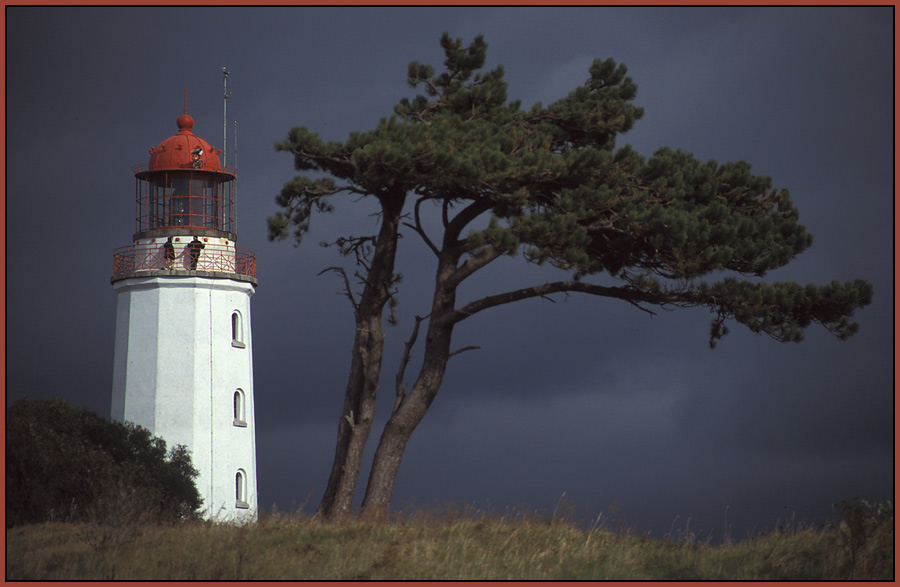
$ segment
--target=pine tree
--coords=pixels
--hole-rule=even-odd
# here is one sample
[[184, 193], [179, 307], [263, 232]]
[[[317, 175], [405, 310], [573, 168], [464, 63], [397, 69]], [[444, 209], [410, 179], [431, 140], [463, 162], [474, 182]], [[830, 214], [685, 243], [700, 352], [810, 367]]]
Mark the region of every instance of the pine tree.
[[[709, 340], [711, 347], [727, 333], [726, 322], [733, 321], [780, 341], [801, 341], [806, 328], [816, 322], [844, 340], [858, 330], [851, 314], [871, 301], [872, 286], [863, 280], [819, 286], [761, 280], [771, 270], [783, 266], [813, 244], [786, 189], [775, 189], [769, 177], [752, 175], [749, 163], [702, 162], [682, 151], [662, 147], [647, 159], [615, 140], [644, 115], [633, 103], [637, 89], [624, 66], [610, 59], [593, 61], [586, 82], [558, 101], [524, 110], [518, 101], [508, 101], [503, 67], [482, 73], [487, 46], [480, 35], [468, 46], [446, 34], [440, 39], [446, 57], [442, 73], [415, 61], [409, 65], [407, 82], [425, 93], [403, 100], [370, 132], [352, 133], [345, 142], [325, 142], [304, 127], [294, 128], [275, 149], [291, 153], [298, 171], [323, 171], [331, 177], [315, 179], [300, 176], [287, 183], [276, 200], [281, 209], [268, 220], [271, 240], [293, 236], [301, 243], [313, 212], [331, 212], [331, 197], [373, 198], [379, 203], [380, 225], [377, 235], [338, 237], [333, 244], [355, 261], [362, 292], [355, 294], [345, 270], [337, 267], [356, 318], [356, 336], [332, 474], [318, 512], [337, 519], [349, 514], [366, 441], [371, 429], [384, 346], [383, 315], [394, 306], [399, 280], [393, 269], [401, 229], [418, 235], [435, 257], [435, 282], [430, 315], [417, 319], [398, 370], [394, 406], [376, 450], [362, 508], [364, 513], [377, 515], [386, 511], [407, 442], [438, 393], [449, 359], [459, 351], [451, 347], [454, 326], [489, 308], [529, 298], [572, 292], [619, 299], [652, 314], [655, 308], [707, 307], [714, 313]], [[461, 283], [500, 257], [520, 255], [526, 262], [564, 269], [570, 278], [504, 292], [459, 305], [456, 294]], [[423, 364], [408, 391], [403, 381], [410, 352], [426, 319]], [[439, 214], [441, 232], [429, 232], [425, 214]]]

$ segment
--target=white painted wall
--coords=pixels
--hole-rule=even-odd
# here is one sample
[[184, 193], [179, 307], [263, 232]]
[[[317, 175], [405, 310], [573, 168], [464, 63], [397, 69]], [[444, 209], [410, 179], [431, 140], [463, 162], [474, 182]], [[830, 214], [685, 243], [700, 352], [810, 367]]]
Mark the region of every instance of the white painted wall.
[[[191, 450], [193, 463], [200, 473], [196, 481], [208, 518], [220, 520], [255, 520], [258, 513], [250, 299], [256, 288], [250, 283], [238, 280], [183, 275], [127, 278], [113, 283], [118, 296], [112, 402], [112, 419], [137, 423], [165, 439], [169, 447], [182, 443]], [[235, 425], [233, 396], [238, 388], [243, 392], [246, 427]], [[239, 469], [246, 473], [246, 508], [237, 506], [235, 476]], [[232, 341], [232, 315], [240, 313], [243, 346]]]

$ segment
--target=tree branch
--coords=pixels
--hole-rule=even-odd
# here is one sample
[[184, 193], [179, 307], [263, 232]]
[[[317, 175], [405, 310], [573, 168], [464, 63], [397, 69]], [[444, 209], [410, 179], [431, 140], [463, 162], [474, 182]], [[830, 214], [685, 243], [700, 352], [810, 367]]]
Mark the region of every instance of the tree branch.
[[463, 229], [476, 218], [489, 210], [493, 207], [493, 203], [486, 198], [480, 198], [467, 206], [462, 210], [450, 221], [445, 223], [446, 228], [444, 236], [444, 244], [451, 242], [455, 243], [458, 239]]
[[491, 244], [484, 249], [482, 254], [470, 256], [449, 278], [448, 282], [451, 287], [456, 287], [471, 275], [491, 262], [502, 256], [502, 252]]
[[[342, 171], [342, 173], [333, 175], [342, 175], [346, 177], [351, 176], [358, 167], [351, 159], [337, 158], [324, 155], [308, 151], [291, 146], [287, 150], [296, 158], [306, 159], [319, 169], [331, 173], [332, 169], [337, 169]], [[351, 188], [347, 191], [353, 191], [368, 196], [367, 192], [361, 191], [357, 188]]]
[[688, 293], [668, 292], [650, 292], [631, 287], [609, 287], [577, 281], [561, 281], [548, 283], [485, 297], [474, 301], [454, 311], [448, 317], [449, 323], [457, 323], [473, 315], [486, 309], [526, 299], [546, 296], [550, 294], [564, 292], [577, 292], [627, 301], [642, 311], [655, 315], [652, 311], [640, 305], [640, 301], [662, 306], [673, 305], [693, 306], [699, 304], [698, 300]]
[[344, 291], [342, 293], [349, 299], [353, 309], [354, 315], [357, 316], [359, 307], [358, 304], [353, 295], [347, 274], [343, 268], [338, 266], [332, 266], [321, 271], [316, 275], [321, 275], [327, 272], [332, 271], [338, 273], [343, 279], [345, 287]]
[[440, 257], [440, 251], [438, 249], [427, 235], [421, 223], [420, 214], [420, 206], [422, 202], [426, 201], [427, 198], [420, 198], [415, 202], [414, 211], [415, 224], [405, 223], [403, 224], [415, 230], [426, 244], [436, 256]]
[[406, 368], [411, 357], [411, 350], [417, 339], [421, 322], [428, 316], [422, 317], [415, 315], [415, 324], [410, 337], [405, 343], [404, 350], [395, 380], [396, 397], [392, 413], [396, 413], [405, 398], [405, 385], [403, 381]]
[[452, 352], [448, 355], [448, 359], [454, 356], [470, 350], [478, 350], [482, 347], [474, 345], [463, 347]]

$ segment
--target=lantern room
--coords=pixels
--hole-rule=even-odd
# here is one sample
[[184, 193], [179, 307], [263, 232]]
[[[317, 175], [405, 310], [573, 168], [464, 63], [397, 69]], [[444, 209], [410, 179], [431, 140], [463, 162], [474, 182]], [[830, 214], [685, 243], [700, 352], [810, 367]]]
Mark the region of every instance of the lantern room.
[[186, 113], [177, 118], [178, 132], [150, 150], [149, 166], [136, 168], [136, 238], [182, 234], [186, 230], [194, 233], [235, 238], [234, 216], [235, 178], [234, 170], [220, 164], [219, 153], [205, 140], [193, 134], [194, 119]]

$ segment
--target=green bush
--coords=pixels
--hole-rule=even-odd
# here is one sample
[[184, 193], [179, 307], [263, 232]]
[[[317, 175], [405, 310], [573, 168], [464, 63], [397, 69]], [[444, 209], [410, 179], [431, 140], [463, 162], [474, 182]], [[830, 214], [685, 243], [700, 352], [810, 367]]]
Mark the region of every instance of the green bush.
[[165, 440], [152, 436], [147, 429], [128, 423], [113, 422], [83, 408], [77, 408], [60, 399], [40, 400], [22, 399], [7, 407], [6, 430], [6, 526], [52, 521], [97, 522], [105, 525], [153, 521], [165, 523], [196, 518], [202, 501], [194, 483], [197, 471], [193, 468], [188, 450], [180, 444], [167, 452]]

